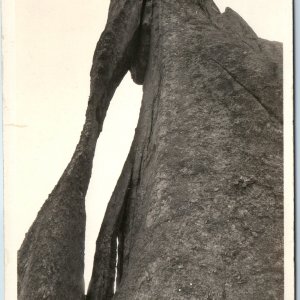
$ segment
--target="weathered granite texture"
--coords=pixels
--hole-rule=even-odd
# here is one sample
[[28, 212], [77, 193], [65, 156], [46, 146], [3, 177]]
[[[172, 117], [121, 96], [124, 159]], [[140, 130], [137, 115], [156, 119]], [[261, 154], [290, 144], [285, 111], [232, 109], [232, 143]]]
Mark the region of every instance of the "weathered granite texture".
[[[260, 39], [240, 16], [229, 8], [222, 15], [212, 0], [112, 0], [107, 26], [96, 48], [91, 75], [91, 95], [87, 112], [87, 120], [79, 143], [71, 162], [32, 226], [20, 250], [18, 259], [19, 299], [82, 299], [84, 295], [82, 283], [85, 221], [84, 198], [90, 177], [95, 146], [110, 99], [126, 71], [130, 69], [134, 82], [143, 85], [143, 100], [135, 136], [129, 155], [107, 209], [97, 242], [93, 272], [86, 298], [95, 300], [210, 299], [283, 299], [283, 207], [282, 80], [282, 44]], [[117, 288], [114, 292], [115, 276]]]
[[[134, 142], [124, 169], [110, 203], [97, 241], [94, 268], [87, 298], [123, 300], [154, 299], [283, 299], [283, 197], [282, 162], [282, 44], [261, 40], [240, 16], [229, 8], [222, 15], [212, 1], [180, 0], [152, 0], [152, 13], [148, 10], [147, 21], [151, 13], [150, 56], [143, 83], [144, 95]], [[114, 295], [113, 287], [115, 274], [116, 252], [118, 250], [117, 289]], [[146, 42], [141, 47], [145, 53]], [[143, 69], [144, 62], [138, 62]]]

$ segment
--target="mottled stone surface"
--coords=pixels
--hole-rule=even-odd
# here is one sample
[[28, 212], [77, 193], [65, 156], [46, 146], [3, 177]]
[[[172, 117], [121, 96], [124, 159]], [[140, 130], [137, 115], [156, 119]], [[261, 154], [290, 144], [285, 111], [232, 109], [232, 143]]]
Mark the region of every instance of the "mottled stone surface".
[[[144, 80], [144, 93], [139, 122], [130, 154], [109, 206], [98, 238], [93, 275], [89, 289], [89, 299], [137, 300], [142, 299], [250, 299], [283, 299], [283, 223], [282, 64], [282, 44], [260, 39], [240, 16], [229, 8], [222, 15], [212, 1], [180, 0], [152, 0], [152, 12], [150, 54]], [[116, 251], [118, 251], [117, 293], [106, 298], [100, 292], [103, 281], [110, 280], [111, 291], [114, 283]], [[112, 261], [110, 274], [100, 275], [108, 258]], [[111, 247], [109, 253], [105, 253], [105, 236], [110, 236]], [[114, 215], [114, 207], [123, 207], [123, 214]], [[113, 235], [106, 228], [108, 223], [115, 230]], [[119, 243], [118, 250], [115, 243], [118, 237]]]
[[222, 15], [212, 0], [112, 0], [106, 28], [96, 48], [91, 75], [91, 91], [84, 129], [72, 160], [38, 215], [27, 235], [18, 254], [18, 299], [84, 299], [83, 265], [85, 219], [84, 200], [90, 177], [95, 147], [111, 97], [126, 72], [130, 69], [134, 82], [143, 85], [143, 100], [135, 136], [129, 155], [107, 209], [97, 242], [93, 272], [86, 298], [99, 300], [196, 299], [250, 299], [283, 299], [283, 250], [282, 89], [282, 44], [260, 39], [240, 16], [229, 8]]

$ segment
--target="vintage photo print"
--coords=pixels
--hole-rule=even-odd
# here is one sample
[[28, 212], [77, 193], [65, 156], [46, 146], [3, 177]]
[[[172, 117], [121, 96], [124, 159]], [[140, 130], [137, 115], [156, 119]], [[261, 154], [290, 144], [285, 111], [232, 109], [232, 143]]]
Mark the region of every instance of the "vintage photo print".
[[259, 299], [294, 299], [294, 240], [293, 75], [293, 1], [287, 0], [114, 0], [71, 1], [3, 0], [3, 83], [5, 264], [5, 299], [31, 300], [38, 299], [100, 299], [105, 300], [146, 299]]

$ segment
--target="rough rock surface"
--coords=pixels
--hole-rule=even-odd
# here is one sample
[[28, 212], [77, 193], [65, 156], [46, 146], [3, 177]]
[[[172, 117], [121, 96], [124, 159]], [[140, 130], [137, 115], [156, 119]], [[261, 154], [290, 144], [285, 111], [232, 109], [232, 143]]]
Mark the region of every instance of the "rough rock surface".
[[[152, 0], [150, 57], [144, 59], [148, 62], [143, 85], [144, 95], [135, 137], [129, 156], [109, 206], [98, 238], [93, 272], [87, 299], [137, 300], [142, 299], [283, 299], [283, 245], [282, 114], [282, 44], [261, 40], [240, 16], [229, 8], [222, 15], [212, 1], [182, 0], [178, 1]], [[117, 288], [114, 295], [113, 288], [117, 250], [118, 251]]]
[[[32, 226], [19, 252], [18, 265], [19, 299], [83, 299], [83, 256], [85, 220], [84, 199], [91, 172], [94, 149], [110, 99], [126, 71], [130, 70], [135, 82], [143, 85], [144, 94], [136, 133], [129, 155], [107, 209], [97, 242], [93, 272], [86, 298], [99, 300], [182, 299], [283, 299], [283, 228], [282, 45], [260, 39], [240, 16], [229, 8], [222, 15], [212, 0], [112, 0], [107, 26], [96, 48], [91, 75], [91, 95], [87, 112], [87, 120], [79, 143], [71, 162]], [[114, 292], [115, 277], [117, 288]]]

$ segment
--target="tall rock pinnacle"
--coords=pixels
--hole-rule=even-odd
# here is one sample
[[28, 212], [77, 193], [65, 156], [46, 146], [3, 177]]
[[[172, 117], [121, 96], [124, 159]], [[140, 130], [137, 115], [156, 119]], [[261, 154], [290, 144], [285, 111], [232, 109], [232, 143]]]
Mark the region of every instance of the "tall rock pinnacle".
[[107, 25], [96, 48], [91, 75], [91, 91], [84, 129], [72, 160], [38, 215], [23, 243], [18, 255], [19, 299], [84, 299], [83, 267], [85, 217], [84, 200], [90, 178], [95, 147], [109, 103], [116, 88], [129, 69], [136, 84], [143, 84], [143, 100], [135, 136], [130, 152], [107, 209], [97, 241], [93, 272], [86, 299], [100, 300], [165, 299], [237, 299], [283, 299], [283, 217], [282, 44], [261, 39], [237, 13], [228, 8], [222, 14], [212, 0], [112, 0]]

